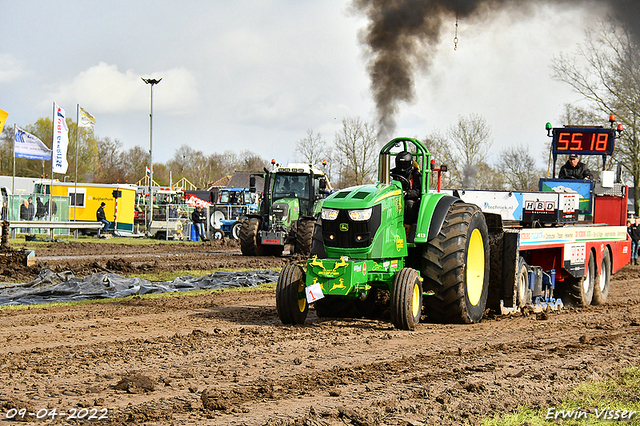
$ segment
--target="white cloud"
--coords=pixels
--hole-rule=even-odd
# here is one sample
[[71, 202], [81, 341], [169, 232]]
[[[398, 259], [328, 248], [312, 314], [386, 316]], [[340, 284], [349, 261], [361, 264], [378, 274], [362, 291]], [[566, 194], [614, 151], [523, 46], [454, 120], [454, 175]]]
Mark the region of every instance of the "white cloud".
[[0, 85], [3, 84], [9, 83], [27, 74], [24, 70], [22, 62], [17, 60], [16, 58], [9, 54], [0, 54]]
[[154, 87], [154, 109], [180, 114], [191, 112], [197, 108], [199, 99], [196, 80], [189, 71], [181, 67], [147, 74], [143, 74], [128, 70], [124, 73], [119, 71], [116, 65], [100, 62], [97, 66], [93, 66], [77, 75], [71, 82], [63, 84], [56, 90], [49, 94], [47, 100], [42, 102], [48, 103], [53, 99], [61, 105], [67, 105], [79, 103], [87, 107], [94, 113], [122, 113], [149, 109], [150, 95], [149, 86], [142, 81], [141, 77], [158, 79], [162, 77], [162, 82]]

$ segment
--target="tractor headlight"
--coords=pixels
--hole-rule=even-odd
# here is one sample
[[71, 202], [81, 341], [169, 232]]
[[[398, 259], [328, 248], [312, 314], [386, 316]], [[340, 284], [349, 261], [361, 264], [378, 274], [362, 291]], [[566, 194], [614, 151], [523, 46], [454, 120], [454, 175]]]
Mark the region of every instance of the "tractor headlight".
[[323, 208], [321, 211], [321, 216], [323, 220], [334, 220], [338, 217], [339, 211], [334, 209]]
[[357, 210], [349, 210], [348, 212], [349, 216], [352, 221], [365, 221], [370, 219], [372, 214], [372, 208], [367, 208], [369, 209]]

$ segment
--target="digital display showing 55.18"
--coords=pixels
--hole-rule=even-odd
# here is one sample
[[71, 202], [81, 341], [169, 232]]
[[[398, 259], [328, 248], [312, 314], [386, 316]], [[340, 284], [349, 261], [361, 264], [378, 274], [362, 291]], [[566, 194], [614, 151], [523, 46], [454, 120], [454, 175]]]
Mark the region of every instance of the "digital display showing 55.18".
[[557, 128], [553, 130], [553, 138], [552, 145], [554, 154], [569, 154], [573, 153], [577, 154], [598, 155], [611, 155], [614, 149], [615, 129], [585, 129], [583, 128], [579, 129], [565, 128], [559, 129]]

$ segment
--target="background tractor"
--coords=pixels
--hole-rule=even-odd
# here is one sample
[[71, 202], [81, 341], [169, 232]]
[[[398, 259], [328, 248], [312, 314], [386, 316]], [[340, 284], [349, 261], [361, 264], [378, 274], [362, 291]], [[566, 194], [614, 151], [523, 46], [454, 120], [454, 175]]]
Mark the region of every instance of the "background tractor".
[[[269, 171], [265, 168], [263, 193], [258, 212], [254, 214], [248, 214], [246, 219], [242, 223], [239, 234], [242, 254], [251, 256], [272, 255], [281, 256], [286, 244], [290, 244], [293, 252], [306, 253], [310, 250], [314, 226], [320, 212], [322, 204], [330, 190], [330, 186], [326, 176], [323, 171], [306, 164], [290, 164], [285, 167], [274, 166], [275, 170]], [[255, 177], [251, 176], [250, 185], [250, 191], [256, 192]]]

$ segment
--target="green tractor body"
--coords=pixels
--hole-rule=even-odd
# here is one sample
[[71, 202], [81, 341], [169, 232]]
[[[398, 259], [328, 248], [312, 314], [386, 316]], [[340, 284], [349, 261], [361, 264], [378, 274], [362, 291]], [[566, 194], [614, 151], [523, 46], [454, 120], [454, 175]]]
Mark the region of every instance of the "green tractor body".
[[[401, 184], [397, 180], [387, 184], [380, 183], [344, 189], [332, 195], [324, 201], [322, 213], [322, 234], [326, 258], [320, 260], [317, 256], [307, 260], [307, 270], [306, 285], [320, 284], [324, 295], [337, 295], [353, 298], [364, 298], [372, 286], [392, 291], [395, 274], [405, 267], [405, 260], [408, 255], [408, 246], [416, 244], [408, 242], [407, 228], [404, 223], [404, 198]], [[445, 194], [439, 193], [433, 193], [424, 195], [420, 208], [419, 219], [416, 225], [414, 242], [418, 237], [425, 240], [429, 230], [430, 219], [437, 203]]]
[[[286, 167], [278, 167], [273, 171], [266, 170], [264, 175], [265, 181], [262, 199], [259, 206], [257, 214], [250, 214], [243, 223], [240, 232], [241, 251], [245, 255], [281, 255], [287, 243], [291, 245], [296, 252], [309, 253], [314, 225], [321, 210], [323, 201], [327, 194], [327, 187], [328, 183], [322, 171], [304, 164], [291, 164]], [[250, 190], [255, 191], [256, 187], [252, 184]]]
[[[413, 329], [421, 316], [424, 293], [426, 307], [433, 307], [433, 316], [438, 319], [455, 322], [476, 322], [480, 320], [486, 301], [488, 270], [488, 239], [484, 217], [477, 207], [461, 203], [458, 198], [428, 189], [432, 171], [431, 154], [420, 141], [410, 138], [395, 138], [380, 150], [378, 183], [347, 188], [334, 193], [323, 202], [320, 221], [316, 227], [311, 255], [304, 266], [290, 264], [283, 269], [277, 287], [277, 306], [282, 323], [302, 323], [312, 302], [319, 316], [367, 315], [378, 290], [389, 291], [392, 322], [401, 329]], [[402, 151], [409, 151], [422, 175], [417, 219], [405, 224], [405, 195], [401, 178], [392, 174], [391, 159]], [[472, 262], [467, 259], [467, 253], [473, 253], [477, 259]]]

